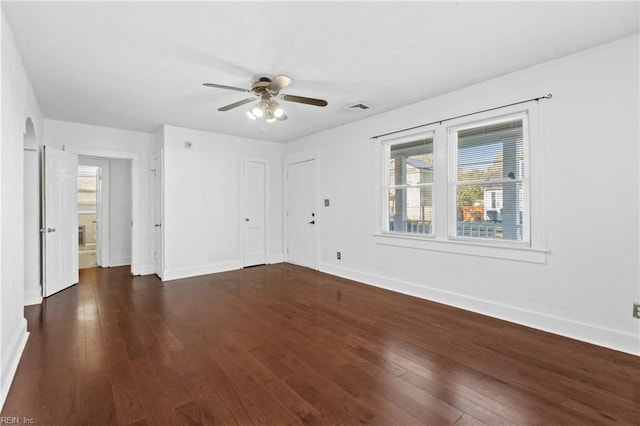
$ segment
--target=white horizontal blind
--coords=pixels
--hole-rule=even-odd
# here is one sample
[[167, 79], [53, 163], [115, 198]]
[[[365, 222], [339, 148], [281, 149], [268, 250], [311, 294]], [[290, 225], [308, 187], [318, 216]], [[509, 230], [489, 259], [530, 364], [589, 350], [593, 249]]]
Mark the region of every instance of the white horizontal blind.
[[493, 123], [481, 124], [455, 131], [457, 167], [455, 182], [457, 216], [455, 233], [456, 237], [507, 240], [520, 242], [526, 239], [524, 223], [525, 189], [523, 185], [525, 178], [525, 118], [519, 118]]

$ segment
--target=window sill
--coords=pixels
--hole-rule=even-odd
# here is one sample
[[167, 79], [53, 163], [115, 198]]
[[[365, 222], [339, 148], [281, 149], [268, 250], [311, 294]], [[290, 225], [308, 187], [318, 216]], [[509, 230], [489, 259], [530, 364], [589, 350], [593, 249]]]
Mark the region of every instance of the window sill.
[[435, 251], [467, 255], [536, 263], [546, 263], [547, 250], [524, 247], [508, 247], [476, 242], [449, 240], [439, 240], [432, 237], [416, 237], [407, 235], [389, 234], [380, 234], [374, 234], [374, 240], [376, 244]]

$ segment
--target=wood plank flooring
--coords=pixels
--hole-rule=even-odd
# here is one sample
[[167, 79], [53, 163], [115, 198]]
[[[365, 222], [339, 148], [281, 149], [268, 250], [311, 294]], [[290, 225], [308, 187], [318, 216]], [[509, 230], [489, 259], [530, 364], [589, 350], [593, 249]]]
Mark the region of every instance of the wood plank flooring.
[[640, 424], [640, 358], [290, 265], [278, 264], [163, 283], [155, 277], [130, 277], [128, 268], [82, 269], [79, 284], [25, 309], [31, 334], [1, 416], [32, 418], [36, 425], [273, 425], [306, 424], [311, 425], [518, 424]]

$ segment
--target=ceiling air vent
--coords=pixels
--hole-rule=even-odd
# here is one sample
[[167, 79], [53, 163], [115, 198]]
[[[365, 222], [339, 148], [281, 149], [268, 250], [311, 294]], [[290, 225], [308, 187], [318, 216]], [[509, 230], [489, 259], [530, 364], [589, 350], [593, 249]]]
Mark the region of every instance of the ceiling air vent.
[[349, 110], [367, 110], [371, 108], [371, 106], [366, 104], [363, 102], [356, 102], [358, 103], [351, 104], [344, 107], [344, 109]]

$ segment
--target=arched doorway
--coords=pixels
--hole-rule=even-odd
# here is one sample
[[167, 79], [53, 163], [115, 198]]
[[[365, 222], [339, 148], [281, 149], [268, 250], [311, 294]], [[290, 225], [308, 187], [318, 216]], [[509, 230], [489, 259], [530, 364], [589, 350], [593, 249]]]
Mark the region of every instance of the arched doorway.
[[40, 179], [39, 154], [34, 125], [31, 118], [26, 118], [23, 146], [23, 179], [24, 227], [24, 304], [28, 305], [40, 303], [42, 299], [41, 280], [40, 215]]

